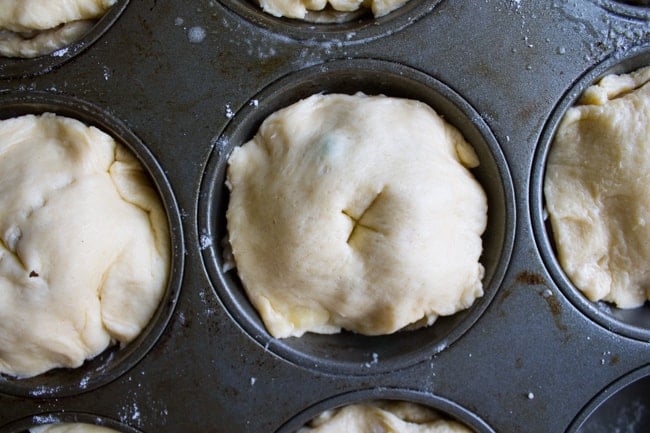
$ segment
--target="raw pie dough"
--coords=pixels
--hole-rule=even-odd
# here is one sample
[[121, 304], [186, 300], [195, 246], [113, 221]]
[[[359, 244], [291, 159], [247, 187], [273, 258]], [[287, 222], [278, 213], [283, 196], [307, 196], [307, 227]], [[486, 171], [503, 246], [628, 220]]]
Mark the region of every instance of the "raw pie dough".
[[482, 294], [481, 235], [486, 225], [487, 202], [483, 190], [467, 169], [479, 164], [475, 152], [456, 129], [441, 119], [431, 108], [421, 102], [382, 96], [318, 94], [270, 115], [252, 140], [232, 152], [226, 181], [231, 193], [227, 215], [229, 238], [238, 272], [249, 297], [273, 337], [299, 336], [306, 332], [333, 333], [345, 329], [368, 335], [388, 334], [411, 325], [430, 325], [440, 315], [450, 315], [469, 307]]
[[7, 57], [14, 57], [31, 58], [51, 53], [76, 41], [89, 31], [95, 20], [104, 15], [110, 7], [114, 5], [117, 0], [0, 0], [0, 55]]
[[362, 433], [371, 432], [394, 433], [473, 433], [470, 429], [455, 421], [443, 418], [434, 410], [414, 403], [390, 401], [378, 401], [359, 404], [354, 404], [325, 412], [310, 422], [307, 426], [300, 429], [297, 433]]
[[79, 423], [61, 423], [57, 424], [48, 424], [30, 428], [29, 432], [32, 433], [118, 433], [116, 430], [106, 427], [91, 424]]
[[640, 307], [650, 296], [650, 184], [647, 180], [650, 172], [650, 66], [627, 75], [605, 77], [598, 84], [588, 88], [577, 106], [569, 109], [560, 124], [548, 156], [545, 190], [546, 204], [551, 221], [560, 263], [570, 279], [591, 301], [608, 300], [620, 308]]
[[375, 17], [381, 17], [397, 9], [405, 4], [409, 0], [260, 0], [260, 4], [264, 12], [279, 17], [286, 17], [291, 18], [304, 19], [309, 11], [323, 11], [328, 5], [336, 11], [345, 12], [351, 12], [356, 11], [363, 7], [370, 9]]
[[166, 286], [169, 271], [170, 249], [166, 216], [159, 197], [137, 159], [124, 147], [96, 128], [87, 126], [79, 121], [47, 113], [40, 116], [29, 115], [0, 121], [0, 373], [21, 377], [30, 377], [56, 367], [76, 367], [103, 351], [115, 341], [125, 344], [133, 340], [148, 322], [158, 305]]

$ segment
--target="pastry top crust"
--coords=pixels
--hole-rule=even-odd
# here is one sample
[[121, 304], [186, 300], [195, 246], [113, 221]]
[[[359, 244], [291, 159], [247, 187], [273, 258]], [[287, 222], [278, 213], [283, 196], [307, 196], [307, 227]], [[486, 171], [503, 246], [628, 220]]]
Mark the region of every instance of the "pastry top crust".
[[562, 267], [575, 286], [592, 301], [606, 300], [622, 308], [636, 308], [650, 298], [650, 272], [647, 264], [650, 259], [650, 224], [647, 220], [650, 207], [650, 185], [646, 181], [650, 168], [650, 66], [629, 74], [608, 76], [586, 90], [577, 105], [568, 110], [560, 124], [549, 152], [544, 189], [546, 205], [552, 225], [559, 260]]
[[15, 32], [28, 32], [34, 30], [43, 30], [52, 29], [62, 24], [83, 20], [95, 19], [103, 15], [118, 0], [0, 0], [0, 29], [9, 30]]
[[68, 46], [79, 40], [93, 28], [96, 19], [104, 15], [118, 0], [0, 0], [0, 56], [22, 58], [32, 58], [49, 54]]
[[0, 372], [21, 377], [33, 376], [56, 367], [78, 367], [83, 361], [100, 353], [112, 342], [129, 343], [142, 331], [157, 308], [167, 283], [170, 263], [170, 249], [167, 219], [159, 197], [139, 162], [133, 154], [106, 134], [77, 120], [46, 113], [40, 116], [28, 115], [0, 121]]
[[482, 250], [481, 235], [486, 225], [487, 202], [483, 191], [466, 167], [478, 164], [477, 155], [457, 130], [440, 118], [430, 107], [417, 101], [381, 96], [321, 94], [309, 97], [268, 117], [252, 140], [232, 152], [229, 163], [227, 183], [232, 192], [227, 213], [229, 238], [238, 272], [250, 299], [261, 315], [269, 332], [276, 337], [299, 336], [305, 332], [332, 333], [345, 329], [368, 335], [388, 334], [408, 326], [431, 324], [440, 315], [449, 315], [468, 307], [482, 294], [483, 267], [478, 260]]

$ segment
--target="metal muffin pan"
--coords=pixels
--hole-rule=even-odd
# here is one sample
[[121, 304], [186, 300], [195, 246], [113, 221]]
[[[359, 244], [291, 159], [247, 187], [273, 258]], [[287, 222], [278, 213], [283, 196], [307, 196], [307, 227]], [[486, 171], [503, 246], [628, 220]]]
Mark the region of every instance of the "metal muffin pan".
[[[429, 405], [471, 426], [476, 432], [585, 432], [631, 402], [647, 414], [650, 340], [647, 336], [648, 306], [631, 313], [596, 314], [569, 285], [555, 261], [543, 216], [543, 166], [554, 124], [580, 90], [608, 70], [625, 70], [647, 61], [650, 50], [650, 14], [647, 7], [603, 0], [544, 2], [490, 0], [478, 2], [413, 0], [403, 9], [376, 20], [367, 16], [336, 24], [301, 23], [262, 15], [251, 2], [201, 0], [192, 2], [146, 0], [120, 3], [119, 14], [94, 42], [66, 61], [34, 70], [32, 61], [0, 63], [0, 95], [2, 117], [50, 109], [97, 125], [123, 140], [144, 163], [163, 196], [172, 228], [175, 264], [166, 302], [146, 334], [126, 348], [112, 350], [74, 371], [55, 371], [31, 380], [0, 379], [0, 433], [15, 433], [49, 420], [79, 419], [109, 424], [126, 432], [292, 432], [323, 409], [376, 398], [403, 399]], [[466, 312], [440, 320], [429, 329], [374, 338], [346, 334], [282, 340], [271, 339], [248, 302], [234, 273], [221, 271], [227, 191], [222, 184], [229, 150], [249, 139], [267, 114], [311, 93], [358, 91], [410, 97], [429, 103], [462, 131], [478, 152], [482, 163], [474, 172], [488, 193], [490, 213], [484, 240], [485, 296]], [[630, 428], [648, 431], [647, 417], [639, 417]], [[47, 56], [39, 60], [43, 66], [54, 60]]]

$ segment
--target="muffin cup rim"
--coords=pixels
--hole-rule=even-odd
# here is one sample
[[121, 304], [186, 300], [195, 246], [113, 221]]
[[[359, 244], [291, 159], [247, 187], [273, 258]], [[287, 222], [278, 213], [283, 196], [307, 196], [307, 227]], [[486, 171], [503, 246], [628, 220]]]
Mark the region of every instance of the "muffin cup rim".
[[110, 428], [125, 433], [142, 433], [141, 431], [116, 419], [97, 414], [93, 414], [89, 412], [77, 411], [70, 411], [58, 410], [60, 411], [45, 412], [29, 415], [0, 426], [0, 433], [22, 433], [26, 432], [32, 427], [49, 424], [72, 423], [82, 423], [100, 426]]
[[650, 364], [648, 364], [626, 373], [616, 379], [601, 390], [578, 412], [576, 417], [571, 423], [566, 433], [579, 433], [583, 425], [587, 422], [589, 418], [597, 412], [600, 407], [619, 392], [640, 380], [646, 379], [650, 379]]
[[381, 400], [401, 401], [419, 404], [435, 410], [443, 415], [456, 420], [470, 428], [477, 433], [496, 433], [489, 424], [478, 415], [452, 400], [435, 393], [431, 393], [407, 388], [389, 387], [372, 387], [349, 391], [327, 397], [313, 404], [307, 406], [276, 430], [275, 433], [294, 433], [308, 422], [324, 411], [340, 408], [352, 404]]
[[[500, 257], [488, 280], [484, 280], [484, 295], [476, 299], [472, 307], [457, 314], [469, 314], [440, 342], [401, 356], [397, 366], [393, 362], [373, 363], [368, 352], [368, 362], [357, 363], [329, 359], [324, 364], [321, 358], [309, 355], [286, 344], [287, 339], [276, 339], [269, 336], [265, 328], [244, 311], [230, 292], [226, 274], [217, 264], [222, 260], [217, 244], [222, 241], [217, 235], [219, 228], [211, 222], [219, 218], [219, 204], [211, 205], [215, 192], [224, 188], [220, 179], [221, 172], [225, 173], [228, 157], [232, 148], [243, 143], [231, 143], [242, 127], [236, 123], [237, 118], [257, 126], [272, 112], [286, 105], [278, 103], [275, 108], [245, 104], [221, 132], [207, 163], [200, 194], [197, 230], [214, 240], [210, 246], [201, 250], [203, 262], [213, 289], [232, 320], [238, 324], [239, 328], [266, 350], [297, 366], [340, 374], [368, 375], [405, 368], [443, 350], [470, 330], [493, 300], [503, 279], [513, 249], [515, 220], [514, 192], [508, 166], [497, 141], [488, 126], [470, 104], [458, 93], [438, 79], [408, 66], [378, 59], [358, 58], [354, 59], [337, 59], [309, 67], [283, 76], [258, 92], [251, 100], [272, 99], [277, 95], [284, 95], [290, 89], [299, 87], [309, 81], [309, 77], [335, 72], [389, 74], [399, 80], [414, 81], [446, 101], [462, 114], [486, 143], [486, 147], [499, 173], [499, 184], [503, 189], [504, 210], [506, 220], [502, 243], [499, 250]], [[248, 120], [250, 117], [260, 118], [260, 122]], [[252, 110], [261, 110], [263, 114], [254, 114]], [[294, 102], [303, 97], [290, 98]], [[495, 223], [488, 220], [488, 228]], [[321, 93], [338, 93], [325, 90]], [[225, 290], [227, 297], [221, 294]]]
[[285, 36], [294, 40], [309, 44], [335, 43], [352, 44], [366, 42], [390, 35], [400, 31], [434, 10], [442, 0], [410, 0], [400, 7], [383, 16], [379, 17], [340, 23], [316, 23], [298, 19], [275, 16], [263, 11], [261, 7], [256, 7], [250, 0], [218, 0], [225, 7], [256, 26], [280, 36]]
[[614, 0], [591, 0], [596, 4], [611, 13], [622, 18], [628, 18], [637, 19], [643, 21], [650, 21], [650, 5], [645, 6], [632, 4]]

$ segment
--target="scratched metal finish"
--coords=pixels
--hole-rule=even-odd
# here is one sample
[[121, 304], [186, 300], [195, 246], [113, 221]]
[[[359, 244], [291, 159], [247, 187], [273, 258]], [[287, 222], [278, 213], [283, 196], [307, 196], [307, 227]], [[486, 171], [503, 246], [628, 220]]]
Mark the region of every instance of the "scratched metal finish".
[[[30, 380], [0, 377], [0, 433], [24, 432], [33, 424], [75, 420], [104, 424], [126, 432], [166, 432], [291, 433], [321, 411], [344, 404], [378, 398], [405, 399], [429, 405], [467, 424], [477, 432], [555, 432], [648, 431], [650, 427], [650, 306], [627, 312], [588, 303], [573, 289], [556, 262], [544, 218], [542, 186], [546, 154], [559, 117], [585, 87], [605, 73], [627, 71], [650, 63], [650, 8], [606, 0], [538, 1], [514, 0], [413, 0], [401, 9], [377, 20], [364, 15], [340, 24], [303, 23], [266, 16], [245, 0], [206, 1], [123, 1], [87, 38], [70, 48], [33, 61], [0, 60], [0, 118], [30, 112], [53, 111], [74, 116], [108, 130], [133, 149], [149, 171], [168, 208], [174, 256], [172, 277], [163, 304], [143, 336], [126, 348], [114, 348], [75, 371], [55, 371]], [[314, 92], [360, 91], [421, 99], [431, 105], [461, 130], [478, 151], [482, 163], [474, 173], [486, 189], [490, 203], [488, 228], [484, 236], [485, 296], [466, 312], [441, 320], [428, 329], [390, 336], [369, 338], [349, 334], [272, 340], [245, 297], [235, 272], [223, 270], [224, 214], [228, 196], [223, 184], [225, 163], [230, 151], [252, 136], [266, 114]]]

